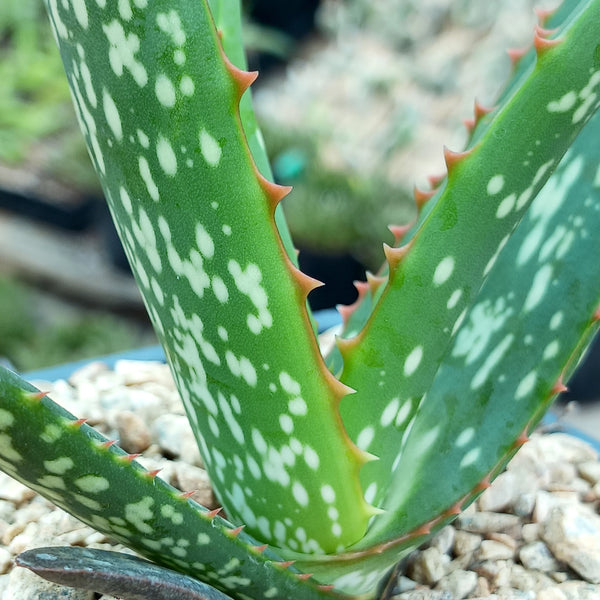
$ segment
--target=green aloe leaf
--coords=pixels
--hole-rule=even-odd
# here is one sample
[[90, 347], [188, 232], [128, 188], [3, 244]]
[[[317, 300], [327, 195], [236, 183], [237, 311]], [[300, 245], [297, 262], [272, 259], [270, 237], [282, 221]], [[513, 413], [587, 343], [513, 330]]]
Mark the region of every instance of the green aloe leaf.
[[133, 549], [156, 563], [206, 582], [236, 599], [292, 597], [304, 600], [317, 600], [337, 595], [297, 576], [297, 572], [274, 551], [250, 536], [246, 532], [198, 504], [139, 465], [134, 459], [95, 430], [73, 416], [16, 375], [0, 366], [0, 468], [93, 528]]
[[[369, 501], [390, 509], [386, 499], [389, 481], [394, 473], [393, 487], [406, 485], [406, 473], [396, 468], [415, 415], [424, 405], [423, 396], [431, 403], [428, 391], [467, 310], [475, 304], [481, 287], [530, 204], [598, 105], [599, 67], [595, 56], [600, 24], [600, 1], [589, 2], [571, 27], [561, 32], [558, 45], [538, 38], [538, 59], [534, 70], [495, 117], [478, 143], [465, 156], [447, 156], [450, 170], [447, 183], [439, 198], [408, 245], [402, 249], [390, 250], [391, 276], [371, 317], [361, 333], [341, 346], [345, 366], [340, 380], [359, 391], [344, 399], [341, 406], [342, 416], [350, 434], [360, 447], [378, 456], [379, 460], [366, 465], [360, 474]], [[459, 417], [448, 430], [449, 435], [458, 435], [461, 421]], [[437, 438], [432, 433], [421, 440], [434, 444]], [[429, 517], [440, 513], [440, 506]]]
[[298, 551], [323, 553], [338, 550], [361, 538], [373, 511], [364, 500], [357, 473], [368, 457], [351, 443], [339, 419], [338, 402], [348, 390], [330, 375], [320, 356], [306, 309], [306, 295], [316, 284], [296, 270], [286, 255], [273, 216], [278, 202], [287, 190], [269, 183], [257, 171], [249, 151], [238, 114], [238, 102], [254, 77], [233, 67], [223, 53], [206, 2], [103, 2], [66, 4], [49, 0], [48, 6], [82, 126], [115, 221], [154, 326], [164, 347], [213, 484], [231, 519], [264, 540]]

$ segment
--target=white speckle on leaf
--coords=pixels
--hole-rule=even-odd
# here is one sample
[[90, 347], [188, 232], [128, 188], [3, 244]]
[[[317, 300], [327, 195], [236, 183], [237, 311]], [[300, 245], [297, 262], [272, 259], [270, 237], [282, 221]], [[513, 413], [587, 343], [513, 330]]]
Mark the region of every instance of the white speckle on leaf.
[[488, 195], [495, 195], [499, 193], [503, 189], [505, 181], [504, 176], [499, 174], [492, 177], [489, 181], [487, 187], [487, 191]]
[[206, 162], [213, 167], [217, 167], [221, 161], [222, 150], [218, 142], [204, 129], [202, 129], [199, 135], [201, 152]]
[[437, 286], [441, 285], [447, 281], [451, 276], [453, 272], [455, 265], [455, 261], [453, 257], [447, 256], [438, 264], [435, 270], [433, 278], [433, 283]]

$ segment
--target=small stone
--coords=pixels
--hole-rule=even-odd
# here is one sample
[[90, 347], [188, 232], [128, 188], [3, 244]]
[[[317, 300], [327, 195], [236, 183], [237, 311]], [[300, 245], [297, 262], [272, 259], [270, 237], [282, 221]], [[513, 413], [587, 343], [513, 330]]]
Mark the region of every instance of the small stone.
[[572, 482], [577, 475], [577, 469], [575, 465], [569, 462], [561, 461], [549, 464], [550, 475], [552, 484], [568, 484]]
[[522, 532], [521, 530], [523, 541], [527, 543], [537, 541], [539, 538], [539, 533], [540, 527], [539, 523], [527, 523], [522, 526]]
[[558, 583], [562, 583], [568, 580], [569, 578], [568, 574], [563, 571], [554, 571], [547, 574], [552, 578], [552, 579]]
[[547, 486], [547, 490], [554, 493], [559, 492], [575, 492], [582, 497], [587, 495], [591, 491], [592, 487], [590, 483], [584, 479], [579, 477], [575, 477], [567, 483], [551, 483]]
[[536, 600], [567, 600], [567, 596], [560, 589], [556, 588], [547, 588], [549, 589], [541, 590], [538, 592]]
[[552, 511], [557, 507], [577, 503], [579, 503], [579, 498], [578, 494], [571, 492], [553, 493], [543, 490], [539, 490], [536, 495], [536, 499], [535, 508], [533, 512], [533, 518], [534, 522], [541, 523], [545, 522], [549, 517]]
[[497, 588], [494, 595], [497, 600], [536, 600], [536, 593], [533, 591], [526, 591], [513, 589], [509, 587]]
[[124, 359], [116, 362], [114, 370], [122, 379], [124, 384], [128, 386], [139, 385], [149, 382], [168, 382], [171, 378], [168, 365], [155, 361], [148, 361], [128, 360]]
[[482, 565], [492, 565], [496, 571], [496, 576], [490, 577], [494, 571], [490, 568], [489, 573], [482, 573], [487, 577], [491, 579], [494, 588], [511, 588], [511, 567], [515, 564], [511, 561], [487, 561]]
[[446, 573], [446, 566], [449, 561], [447, 556], [442, 554], [437, 547], [429, 547], [419, 553], [412, 565], [408, 575], [416, 581], [428, 585], [432, 585], [438, 582]]
[[416, 589], [417, 583], [413, 580], [409, 578], [404, 575], [399, 575], [396, 585], [394, 589], [394, 593], [398, 594]]
[[470, 566], [473, 561], [473, 553], [467, 554], [458, 556], [448, 564], [446, 572], [450, 573], [455, 570], [460, 569], [467, 570]]
[[0, 500], [4, 500], [12, 503], [14, 505], [18, 507], [35, 496], [35, 492], [13, 479], [5, 473], [0, 472]]
[[489, 597], [491, 594], [489, 583], [487, 579], [483, 577], [478, 577], [476, 585], [472, 593], [472, 597]]
[[475, 572], [458, 569], [443, 577], [437, 584], [436, 589], [450, 592], [452, 598], [456, 600], [462, 600], [472, 593], [476, 586], [478, 577]]
[[193, 433], [190, 425], [186, 417], [181, 415], [164, 414], [155, 420], [153, 427], [153, 432], [157, 442], [168, 458], [179, 457], [184, 455], [183, 450], [186, 439], [194, 440]]
[[558, 589], [565, 594], [567, 600], [598, 600], [600, 597], [600, 585], [596, 585], [579, 581], [568, 581], [559, 585]]
[[507, 561], [500, 560], [498, 561], [484, 561], [475, 565], [474, 570], [478, 575], [482, 576], [491, 581], [496, 579], [503, 570], [507, 569]]
[[105, 374], [110, 370], [106, 363], [99, 361], [93, 361], [76, 370], [69, 378], [68, 382], [74, 387], [79, 387], [83, 384], [85, 384], [96, 381], [100, 375]]
[[478, 500], [479, 509], [483, 511], [500, 512], [512, 505], [518, 496], [517, 486], [518, 482], [516, 474], [511, 471], [505, 471], [498, 476], [493, 482], [490, 488], [484, 491]]
[[482, 540], [480, 547], [475, 554], [475, 559], [480, 561], [491, 560], [493, 561], [498, 560], [505, 560], [512, 559], [514, 554], [514, 550], [503, 543], [492, 540]]
[[424, 589], [415, 590], [406, 592], [399, 595], [393, 596], [391, 600], [454, 600], [449, 592]]
[[517, 550], [518, 544], [516, 540], [511, 536], [507, 534], [503, 533], [489, 533], [489, 539], [494, 540], [503, 544], [509, 547], [513, 552]]
[[482, 540], [481, 535], [471, 533], [461, 530], [457, 530], [455, 534], [454, 547], [454, 553], [459, 556], [471, 554], [479, 548]]
[[200, 504], [211, 510], [218, 507], [219, 505], [215, 497], [206, 471], [198, 467], [182, 462], [176, 461], [175, 466], [176, 480], [175, 485], [183, 492], [194, 490], [194, 494], [190, 497]]
[[435, 536], [431, 541], [429, 545], [437, 547], [439, 551], [443, 554], [449, 554], [453, 546], [456, 532], [454, 528], [450, 525], [441, 529]]
[[551, 587], [555, 584], [547, 575], [534, 571], [529, 571], [520, 565], [514, 564], [510, 566], [510, 576], [509, 583], [510, 587], [527, 592], [536, 591]]
[[600, 584], [600, 517], [586, 506], [577, 504], [570, 504], [555, 508], [547, 521], [543, 526], [542, 537], [556, 558], [566, 563], [575, 571], [590, 583]]
[[558, 563], [544, 542], [540, 541], [536, 541], [525, 545], [519, 550], [519, 558], [521, 562], [526, 568], [546, 572], [555, 571], [560, 568]]
[[600, 482], [600, 462], [596, 461], [588, 461], [577, 464], [577, 468], [579, 473], [581, 477], [588, 481], [590, 484], [594, 485]]
[[123, 411], [115, 414], [112, 420], [113, 424], [117, 429], [119, 438], [119, 444], [126, 452], [133, 453], [140, 453], [147, 449], [150, 445], [152, 440], [151, 435], [144, 421], [136, 414], [130, 411]]
[[564, 461], [576, 464], [593, 460], [598, 460], [598, 453], [592, 446], [580, 439], [566, 434], [557, 432], [550, 435], [543, 435], [538, 437], [538, 447], [547, 464]]
[[55, 600], [59, 598], [62, 600], [93, 600], [95, 596], [94, 591], [89, 591], [61, 586], [43, 579], [32, 572], [24, 568], [15, 568], [10, 573], [8, 586], [3, 595], [3, 600]]
[[4, 548], [0, 548], [0, 574], [4, 574], [7, 573], [12, 562], [12, 555]]
[[519, 526], [519, 518], [514, 515], [492, 512], [480, 512], [472, 515], [468, 515], [464, 513], [458, 517], [458, 523], [460, 528], [471, 533], [479, 533], [486, 534], [494, 532], [502, 532]]
[[535, 505], [535, 493], [525, 493], [520, 495], [515, 501], [513, 505], [513, 511], [517, 516], [522, 517], [529, 517], [532, 515]]

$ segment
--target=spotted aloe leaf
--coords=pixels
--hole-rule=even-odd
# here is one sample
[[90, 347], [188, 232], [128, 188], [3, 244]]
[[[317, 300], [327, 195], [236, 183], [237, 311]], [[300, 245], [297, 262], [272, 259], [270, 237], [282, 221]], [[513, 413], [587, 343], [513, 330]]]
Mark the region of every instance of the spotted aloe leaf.
[[[358, 391], [341, 402], [342, 417], [353, 440], [380, 459], [365, 466], [361, 474], [368, 500], [387, 509], [387, 514], [378, 516], [362, 544], [389, 535], [388, 517], [394, 521], [397, 532], [420, 525], [441, 512], [439, 505], [424, 519], [425, 502], [417, 510], [397, 509], [399, 497], [394, 488], [407, 493], [415, 466], [403, 460], [405, 446], [412, 440], [423, 449], [439, 444], [444, 431], [454, 437], [459, 432], [440, 423], [426, 433], [416, 427], [428, 406], [451, 402], [459, 427], [466, 427], [471, 411], [459, 408], [448, 392], [433, 397], [439, 370], [454, 338], [461, 339], [461, 328], [466, 312], [479, 303], [478, 295], [485, 280], [493, 274], [495, 264], [532, 201], [597, 106], [600, 74], [596, 52], [600, 3], [588, 3], [577, 22], [555, 34], [560, 37], [550, 40], [536, 34], [537, 62], [534, 70], [492, 120], [484, 134], [468, 152], [457, 156], [447, 151], [448, 181], [432, 209], [406, 246], [388, 250], [390, 277], [367, 324], [357, 337], [340, 343], [344, 364], [341, 380]], [[494, 466], [489, 461], [471, 472], [470, 486], [461, 490], [464, 494]], [[528, 279], [505, 280], [503, 289], [526, 287]], [[512, 443], [519, 434], [515, 417], [512, 431], [504, 431], [503, 438]], [[530, 409], [523, 407], [520, 429], [532, 415]], [[452, 497], [440, 496], [438, 502], [458, 501], [462, 494]], [[582, 70], [576, 75], [572, 61], [581, 62]], [[473, 394], [467, 394], [463, 402], [473, 402]], [[540, 323], [529, 322], [533, 332]], [[446, 469], [455, 469], [451, 460]]]
[[[226, 1], [46, 0], [89, 149], [152, 320], [163, 345], [215, 488], [231, 519], [231, 524], [202, 509], [129, 462], [120, 452], [9, 374], [0, 375], [0, 454], [2, 467], [83, 519], [160, 563], [212, 583], [236, 598], [372, 596], [378, 580], [397, 559], [472, 501], [517, 449], [567, 377], [596, 327], [600, 274], [592, 257], [598, 229], [598, 156], [589, 148], [599, 129], [597, 119], [588, 123], [589, 137], [575, 138], [598, 107], [600, 82], [600, 0], [569, 1], [557, 16], [557, 31], [536, 30], [534, 55], [524, 61], [496, 110], [478, 121], [467, 153], [447, 154], [448, 176], [435, 198], [428, 203], [404, 248], [387, 249], [389, 278], [374, 283], [373, 311], [356, 337], [340, 342], [340, 380], [323, 365], [306, 308], [306, 296], [315, 283], [298, 272], [276, 223], [278, 203], [287, 190], [272, 183], [245, 92], [254, 77], [242, 70], [238, 9], [229, 13]], [[56, 425], [52, 459], [37, 450], [49, 424]], [[335, 591], [313, 585], [293, 572], [313, 573], [315, 582], [334, 585]], [[536, 196], [571, 146], [545, 195]], [[208, 6], [222, 29], [224, 52]], [[80, 458], [74, 466], [64, 460], [75, 454]]]
[[0, 469], [24, 483], [88, 525], [135, 550], [156, 563], [206, 582], [234, 598], [279, 598], [292, 597], [309, 600], [340, 596], [299, 578], [297, 572], [275, 552], [236, 526], [191, 500], [189, 495], [173, 488], [137, 463], [134, 455], [129, 455], [92, 428], [57, 405], [15, 374], [0, 366]]
[[[162, 2], [147, 3], [47, 3], [90, 152], [157, 334], [162, 342], [216, 491], [231, 517], [265, 540], [305, 552], [332, 552], [360, 539], [373, 512], [364, 500], [357, 473], [368, 457], [350, 442], [340, 422], [337, 406], [347, 389], [330, 375], [322, 362], [305, 307], [306, 295], [316, 284], [294, 268], [284, 251], [273, 217], [276, 206], [287, 190], [271, 183], [259, 173], [247, 148], [237, 104], [255, 76], [235, 68], [224, 54], [206, 2]], [[336, 515], [325, 528], [319, 516], [334, 507]]]

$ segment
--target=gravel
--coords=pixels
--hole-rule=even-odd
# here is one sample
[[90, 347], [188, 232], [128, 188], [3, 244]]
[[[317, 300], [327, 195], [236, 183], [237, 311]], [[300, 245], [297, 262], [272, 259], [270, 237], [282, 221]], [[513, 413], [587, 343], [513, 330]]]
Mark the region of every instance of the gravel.
[[[393, 600], [459, 600], [463, 598], [489, 598], [493, 600], [582, 600], [600, 598], [600, 491], [598, 454], [582, 440], [559, 433], [533, 435], [499, 478], [451, 525], [445, 527], [424, 547], [412, 554], [404, 573], [400, 575]], [[193, 498], [212, 509], [218, 506], [197, 452], [183, 450], [193, 436], [166, 364], [120, 361], [113, 371], [101, 363], [91, 363], [65, 381], [33, 383], [77, 415], [92, 418], [96, 427], [106, 435], [143, 453], [139, 460], [149, 469], [162, 468], [161, 477], [183, 491], [197, 490]], [[60, 589], [13, 565], [17, 553], [36, 546], [72, 544], [123, 551], [128, 550], [86, 526], [19, 483], [0, 472], [0, 600], [50, 600], [58, 597], [92, 600], [94, 595]]]

